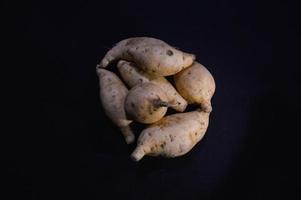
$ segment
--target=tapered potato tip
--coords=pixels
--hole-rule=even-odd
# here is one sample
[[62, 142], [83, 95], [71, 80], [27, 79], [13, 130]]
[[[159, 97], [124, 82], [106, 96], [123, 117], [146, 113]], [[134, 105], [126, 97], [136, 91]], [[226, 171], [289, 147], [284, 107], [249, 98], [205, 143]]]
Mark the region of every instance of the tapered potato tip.
[[139, 146], [133, 151], [133, 153], [131, 155], [131, 159], [137, 162], [143, 158], [145, 154], [144, 150]]
[[201, 105], [201, 109], [205, 112], [209, 113], [212, 112], [212, 107], [210, 102], [206, 102], [202, 104]]
[[122, 133], [124, 137], [127, 144], [130, 144], [134, 142], [135, 140], [135, 136], [133, 132], [129, 126], [124, 127], [120, 128], [120, 130]]
[[129, 136], [124, 136], [125, 140], [127, 144], [132, 144], [135, 140], [135, 136], [133, 135], [127, 135]]
[[103, 58], [100, 62], [100, 63], [96, 65], [96, 68], [106, 68], [109, 64], [110, 62], [111, 61], [105, 58]]
[[111, 57], [110, 57], [106, 56], [108, 57], [103, 58], [99, 64], [98, 65], [102, 68], [104, 68], [108, 66], [111, 60]]
[[99, 65], [101, 64], [97, 64], [96, 67], [96, 71], [97, 75], [100, 75], [101, 73], [105, 73], [105, 69], [104, 69]]
[[185, 53], [183, 53], [184, 57], [184, 60], [183, 60], [185, 68], [191, 65], [192, 65], [196, 58], [197, 57], [193, 54]]

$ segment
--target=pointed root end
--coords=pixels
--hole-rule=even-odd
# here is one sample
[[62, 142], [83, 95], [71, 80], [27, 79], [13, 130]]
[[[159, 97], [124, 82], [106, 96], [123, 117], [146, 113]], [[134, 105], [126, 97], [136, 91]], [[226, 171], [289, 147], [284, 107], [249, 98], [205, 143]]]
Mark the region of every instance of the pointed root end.
[[140, 160], [144, 157], [145, 153], [142, 148], [141, 148], [138, 146], [131, 155], [131, 159], [134, 161], [138, 162]]
[[120, 130], [122, 133], [124, 137], [127, 144], [130, 144], [134, 142], [135, 140], [135, 136], [131, 128], [129, 127], [131, 126], [124, 126], [126, 127], [121, 127]]
[[125, 136], [125, 140], [127, 144], [132, 144], [135, 140], [135, 136], [133, 135], [127, 135], [129, 136]]

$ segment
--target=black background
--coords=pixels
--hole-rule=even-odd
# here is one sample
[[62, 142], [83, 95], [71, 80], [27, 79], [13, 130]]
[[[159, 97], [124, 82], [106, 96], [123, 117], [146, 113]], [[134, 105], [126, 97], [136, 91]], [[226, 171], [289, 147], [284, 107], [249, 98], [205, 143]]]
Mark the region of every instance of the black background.
[[[8, 121], [4, 121], [4, 151], [4, 164], [7, 170], [5, 182], [9, 199], [125, 199], [297, 199], [296, 194], [300, 187], [298, 172], [300, 168], [299, 140], [300, 106], [299, 100], [300, 94], [300, 8], [297, 3], [286, 1], [229, 1], [225, 0], [195, 1], [150, 1], [92, 2], [84, 0], [80, 1], [59, 2], [49, 1], [23, 2], [5, 1], [1, 3], [2, 33], [2, 45], [6, 53], [2, 62], [5, 88], [2, 97], [5, 101], [2, 113]], [[127, 146], [119, 132], [104, 115], [98, 96], [98, 82], [94, 67], [113, 44], [125, 38], [134, 36], [149, 36], [161, 39], [188, 52], [195, 53], [198, 61], [206, 66], [212, 73], [216, 81], [217, 89], [213, 99], [213, 112], [210, 119], [210, 125], [205, 138], [187, 155], [174, 159], [152, 158], [146, 157], [138, 164], [130, 160], [129, 156], [135, 145]]]

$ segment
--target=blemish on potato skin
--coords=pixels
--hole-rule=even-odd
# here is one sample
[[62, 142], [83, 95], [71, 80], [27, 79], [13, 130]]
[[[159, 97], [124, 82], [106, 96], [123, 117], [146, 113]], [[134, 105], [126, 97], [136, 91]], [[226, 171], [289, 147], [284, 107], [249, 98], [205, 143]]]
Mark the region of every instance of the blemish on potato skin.
[[166, 143], [165, 140], [161, 145], [160, 143], [160, 147], [163, 149], [165, 147]]
[[135, 105], [132, 101], [131, 106], [133, 108], [135, 108]]
[[167, 50], [166, 53], [168, 56], [172, 56], [174, 54], [173, 51], [169, 50]]
[[141, 84], [143, 82], [142, 78], [139, 78], [138, 80]]
[[174, 137], [171, 135], [169, 135], [170, 141], [173, 142], [174, 141]]

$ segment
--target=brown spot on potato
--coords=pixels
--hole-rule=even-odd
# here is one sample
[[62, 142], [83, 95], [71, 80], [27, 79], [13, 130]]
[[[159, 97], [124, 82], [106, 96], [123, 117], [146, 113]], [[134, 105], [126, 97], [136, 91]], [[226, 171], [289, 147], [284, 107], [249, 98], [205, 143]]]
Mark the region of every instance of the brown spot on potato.
[[197, 132], [194, 133], [196, 137], [197, 133]]
[[159, 146], [163, 149], [165, 147], [166, 143], [167, 142], [164, 142]]
[[173, 142], [174, 141], [174, 137], [171, 135], [169, 135], [170, 141]]
[[131, 103], [131, 107], [134, 108], [135, 106], [135, 104], [133, 103]]
[[173, 51], [169, 50], [167, 50], [166, 53], [168, 56], [172, 56], [173, 55]]

